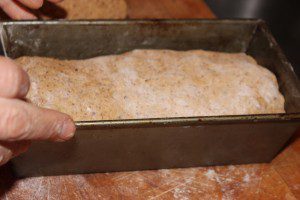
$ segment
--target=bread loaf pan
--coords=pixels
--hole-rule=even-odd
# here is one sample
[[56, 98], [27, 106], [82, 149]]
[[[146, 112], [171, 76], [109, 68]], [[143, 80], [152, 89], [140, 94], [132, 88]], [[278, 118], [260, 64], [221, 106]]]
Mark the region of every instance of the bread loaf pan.
[[286, 100], [285, 104], [286, 114], [235, 116], [194, 117], [153, 119], [116, 120], [112, 121], [86, 121], [76, 122], [77, 129], [75, 137], [66, 143], [34, 142], [28, 152], [12, 160], [12, 166], [17, 176], [31, 176], [121, 171], [204, 166], [270, 162], [284, 146], [292, 135], [300, 126], [300, 84], [292, 68], [267, 28], [264, 22], [260, 20], [144, 20], [140, 21], [129, 20], [127, 21], [42, 21], [1, 22], [1, 36], [3, 48], [5, 55], [14, 58], [21, 56], [43, 56], [64, 59], [83, 59], [101, 55], [117, 54], [136, 49], [166, 49], [181, 50], [200, 49], [227, 52], [245, 52], [255, 58], [259, 64], [265, 66], [276, 75], [279, 83], [280, 89]]

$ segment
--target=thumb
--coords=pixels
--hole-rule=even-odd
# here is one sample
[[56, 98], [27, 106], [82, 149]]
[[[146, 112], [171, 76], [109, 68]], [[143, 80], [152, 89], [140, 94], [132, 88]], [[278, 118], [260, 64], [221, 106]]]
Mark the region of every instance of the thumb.
[[29, 140], [45, 140], [64, 141], [70, 139], [74, 134], [76, 128], [72, 119], [68, 115], [52, 110], [40, 108], [33, 105], [17, 99], [8, 99], [0, 98], [0, 140], [10, 141]]

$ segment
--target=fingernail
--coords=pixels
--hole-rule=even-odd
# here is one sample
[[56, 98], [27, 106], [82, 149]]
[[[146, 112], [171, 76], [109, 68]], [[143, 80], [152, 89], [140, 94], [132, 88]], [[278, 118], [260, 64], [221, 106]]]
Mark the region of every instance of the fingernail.
[[22, 84], [20, 87], [20, 96], [26, 96], [26, 95], [28, 92], [29, 88], [28, 84]]
[[75, 125], [73, 121], [74, 120], [69, 119], [68, 120], [64, 122], [63, 127], [62, 126], [60, 137], [61, 141], [64, 141], [69, 139], [73, 137], [76, 129]]
[[27, 94], [29, 90], [30, 86], [30, 79], [28, 74], [23, 70], [22, 69], [21, 81], [20, 85], [19, 92], [18, 92], [20, 97], [25, 97]]

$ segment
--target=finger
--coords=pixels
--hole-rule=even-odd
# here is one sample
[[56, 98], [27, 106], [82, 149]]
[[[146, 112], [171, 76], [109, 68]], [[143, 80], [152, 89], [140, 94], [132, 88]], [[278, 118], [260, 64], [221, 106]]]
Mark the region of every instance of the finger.
[[56, 3], [62, 2], [64, 0], [48, 0], [49, 2]]
[[21, 3], [27, 7], [33, 9], [40, 9], [38, 8], [42, 7], [43, 3], [43, 0], [16, 0]]
[[15, 157], [28, 150], [29, 146], [30, 146], [30, 142], [28, 141], [22, 141], [20, 142], [10, 142], [12, 143], [6, 142], [0, 142], [0, 166], [6, 163], [11, 159], [14, 157]]
[[24, 8], [22, 7], [12, 0], [0, 0], [0, 6], [5, 13], [10, 17], [13, 19], [20, 20], [33, 19], [37, 19], [37, 17]]
[[32, 140], [45, 140], [64, 141], [70, 139], [74, 134], [76, 128], [72, 119], [67, 115], [53, 110], [45, 109], [40, 108], [33, 105], [17, 99], [8, 99], [0, 98], [0, 140], [9, 141]]
[[29, 89], [30, 83], [29, 78], [26, 72], [20, 67], [15, 64], [12, 60], [8, 59], [9, 58], [0, 57], [0, 95], [1, 97], [12, 98], [24, 98], [26, 95]]

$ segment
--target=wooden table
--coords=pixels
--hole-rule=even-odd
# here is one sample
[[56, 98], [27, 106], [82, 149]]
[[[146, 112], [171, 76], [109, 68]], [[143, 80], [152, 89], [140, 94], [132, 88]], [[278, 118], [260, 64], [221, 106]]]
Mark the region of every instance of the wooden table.
[[[135, 172], [127, 172], [100, 174], [26, 178], [21, 180], [16, 180], [10, 172], [8, 167], [1, 168], [0, 173], [1, 178], [0, 183], [0, 198], [5, 199], [300, 199], [300, 131], [289, 143], [289, 145], [269, 164], [258, 164], [234, 166], [212, 167]], [[128, 4], [128, 18], [214, 18], [213, 14], [203, 1], [199, 0], [127, 0]]]

